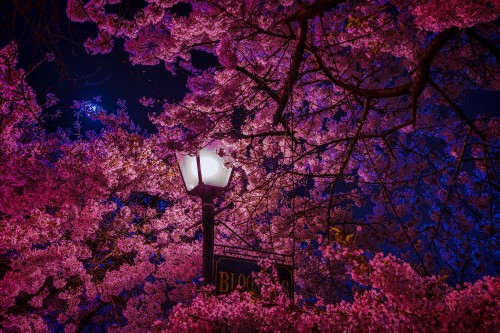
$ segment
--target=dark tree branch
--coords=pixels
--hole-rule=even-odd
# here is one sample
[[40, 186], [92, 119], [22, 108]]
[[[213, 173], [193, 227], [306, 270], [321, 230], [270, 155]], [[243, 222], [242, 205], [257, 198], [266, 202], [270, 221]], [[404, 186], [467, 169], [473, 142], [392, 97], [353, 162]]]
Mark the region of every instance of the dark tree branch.
[[278, 101], [279, 97], [277, 93], [269, 87], [265, 81], [254, 74], [250, 72], [246, 69], [239, 66], [235, 69], [249, 78], [253, 81], [257, 83], [257, 89], [259, 89], [265, 91], [273, 100]]
[[367, 98], [364, 102], [363, 108], [363, 112], [360, 119], [357, 124], [356, 132], [354, 137], [349, 143], [346, 154], [339, 169], [330, 185], [329, 200], [327, 218], [327, 224], [325, 234], [325, 238], [328, 242], [329, 238], [329, 234], [331, 223], [331, 211], [333, 204], [333, 199], [334, 189], [337, 182], [340, 177], [343, 173], [349, 161], [355, 146], [361, 134], [362, 129], [370, 110], [370, 102], [371, 100]]
[[410, 235], [408, 233], [407, 228], [399, 215], [385, 183], [384, 182], [382, 177], [379, 172], [366, 144], [366, 143], [363, 139], [363, 143], [367, 152], [368, 157], [375, 173], [376, 173], [378, 180], [378, 184], [382, 187], [384, 196], [385, 196], [390, 207], [400, 226], [400, 227], [418, 260], [423, 270], [426, 275], [430, 276], [428, 271], [421, 256], [418, 251], [411, 239]]
[[411, 82], [395, 87], [390, 88], [370, 89], [362, 88], [352, 84], [347, 83], [335, 77], [316, 51], [311, 48], [306, 48], [314, 57], [320, 69], [331, 82], [345, 89], [354, 94], [369, 98], [385, 98], [401, 96], [408, 94], [414, 98], [418, 97], [424, 88], [429, 78], [430, 65], [435, 57], [450, 38], [458, 32], [458, 28], [450, 28], [438, 34], [421, 55], [419, 63]]
[[338, 1], [326, 0], [316, 0], [313, 4], [301, 3], [301, 9], [297, 12], [288, 17], [284, 22], [289, 23], [296, 21], [305, 21], [314, 17], [318, 15], [321, 15], [337, 6], [337, 5], [346, 1], [342, 0]]
[[467, 34], [470, 39], [474, 39], [478, 41], [479, 42], [491, 52], [495, 57], [497, 61], [497, 64], [500, 65], [500, 48], [491, 43], [490, 41], [477, 33], [473, 30], [473, 29], [469, 28], [465, 30]]
[[445, 100], [452, 108], [457, 115], [463, 120], [466, 122], [470, 129], [474, 132], [484, 141], [485, 138], [483, 133], [476, 127], [472, 120], [467, 117], [467, 116], [455, 102], [450, 98], [448, 94], [443, 90], [431, 79], [428, 80], [430, 84]]
[[371, 98], [384, 98], [400, 96], [404, 95], [408, 93], [410, 88], [410, 83], [405, 84], [397, 87], [392, 88], [374, 89], [369, 89], [361, 88], [352, 84], [346, 83], [335, 77], [330, 70], [323, 61], [319, 55], [315, 50], [311, 48], [306, 48], [314, 57], [320, 69], [323, 73], [332, 83], [345, 89], [354, 94], [360, 95], [364, 97]]
[[458, 28], [450, 28], [438, 34], [431, 42], [421, 55], [420, 57], [419, 64], [413, 76], [411, 85], [409, 91], [410, 96], [416, 98], [420, 95], [424, 88], [429, 78], [430, 67], [432, 62], [439, 52], [450, 39], [459, 31]]
[[291, 64], [288, 75], [285, 82], [281, 93], [278, 100], [278, 106], [273, 118], [273, 125], [276, 126], [282, 122], [282, 115], [284, 110], [286, 106], [294, 84], [298, 76], [299, 67], [302, 62], [305, 46], [306, 39], [308, 32], [308, 25], [307, 20], [300, 21], [300, 30], [296, 40], [297, 45], [294, 53], [291, 60]]

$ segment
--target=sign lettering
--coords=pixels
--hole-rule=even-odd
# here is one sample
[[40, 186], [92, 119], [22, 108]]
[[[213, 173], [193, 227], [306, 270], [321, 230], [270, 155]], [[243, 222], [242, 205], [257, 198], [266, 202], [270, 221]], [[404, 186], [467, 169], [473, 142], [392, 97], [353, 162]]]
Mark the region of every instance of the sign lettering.
[[[216, 288], [216, 292], [220, 294], [227, 293], [237, 289], [255, 293], [260, 293], [260, 288], [253, 278], [252, 273], [260, 271], [260, 267], [257, 262], [258, 261], [247, 259], [214, 255], [214, 281]], [[291, 266], [278, 264], [277, 267], [278, 277], [285, 293], [291, 298], [293, 297], [293, 269]]]

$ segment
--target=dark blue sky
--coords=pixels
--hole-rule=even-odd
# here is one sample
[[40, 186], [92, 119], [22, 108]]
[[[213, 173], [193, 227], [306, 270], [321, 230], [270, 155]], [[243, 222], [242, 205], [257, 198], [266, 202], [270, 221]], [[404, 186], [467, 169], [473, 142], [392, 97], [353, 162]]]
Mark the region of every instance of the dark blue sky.
[[[127, 100], [128, 110], [132, 119], [142, 127], [151, 131], [154, 130], [148, 119], [148, 113], [161, 111], [160, 104], [155, 108], [144, 107], [137, 101], [143, 96], [150, 97], [161, 100], [180, 101], [186, 92], [187, 76], [182, 73], [173, 76], [160, 65], [155, 67], [145, 66], [132, 66], [127, 61], [128, 57], [121, 46], [122, 41], [115, 41], [117, 46], [111, 54], [91, 56], [85, 53], [82, 45], [87, 37], [94, 37], [97, 33], [93, 24], [71, 23], [66, 16], [65, 11], [67, 0], [46, 1], [42, 0], [17, 1], [8, 2], [0, 2], [0, 20], [5, 23], [0, 29], [0, 48], [14, 40], [19, 46], [19, 67], [29, 70], [45, 57], [45, 53], [52, 52], [56, 55], [56, 61], [43, 63], [34, 69], [27, 79], [28, 83], [35, 89], [42, 104], [45, 99], [45, 95], [50, 92], [60, 98], [60, 104], [52, 108], [51, 113], [58, 109], [62, 110], [62, 117], [46, 124], [50, 131], [60, 126], [65, 127], [71, 126], [74, 120], [73, 111], [70, 107], [73, 100], [90, 100], [94, 97], [101, 96], [102, 102], [98, 104], [109, 112], [114, 112], [117, 108], [116, 102], [119, 98]], [[216, 57], [199, 52], [192, 55], [196, 66], [202, 68], [216, 64]], [[180, 15], [187, 15], [189, 7], [185, 5], [177, 5], [176, 12]], [[95, 124], [89, 119], [84, 123], [85, 127], [90, 128]], [[134, 7], [141, 8], [141, 1], [132, 1]]]
[[148, 112], [159, 112], [161, 107], [151, 108], [142, 106], [138, 101], [142, 96], [177, 101], [181, 100], [186, 90], [186, 82], [187, 78], [183, 73], [173, 76], [160, 66], [153, 67], [145, 66], [132, 66], [122, 61], [128, 57], [122, 52], [114, 52], [110, 54], [93, 56], [87, 55], [81, 46], [73, 53], [69, 48], [61, 50], [64, 57], [63, 61], [69, 72], [70, 77], [64, 78], [58, 70], [58, 64], [54, 62], [43, 64], [33, 72], [28, 81], [42, 96], [47, 92], [54, 92], [61, 100], [61, 105], [54, 107], [63, 110], [61, 119], [56, 122], [64, 126], [72, 123], [73, 119], [72, 111], [69, 107], [73, 100], [90, 100], [97, 95], [103, 97], [100, 106], [110, 112], [114, 112], [117, 107], [116, 102], [119, 98], [127, 100], [128, 110], [131, 116], [136, 123], [151, 130], [147, 116]]

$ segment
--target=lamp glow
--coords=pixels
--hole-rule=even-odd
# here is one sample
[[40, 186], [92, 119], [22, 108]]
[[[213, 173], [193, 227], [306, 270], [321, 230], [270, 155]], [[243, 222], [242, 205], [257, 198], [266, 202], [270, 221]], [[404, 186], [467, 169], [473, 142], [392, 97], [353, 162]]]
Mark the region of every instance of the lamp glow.
[[[217, 173], [219, 168], [219, 164], [218, 163], [213, 157], [209, 156], [201, 156], [200, 158], [201, 172], [204, 178], [209, 178], [215, 176]], [[195, 163], [191, 163], [190, 168], [192, 175], [197, 177], [198, 173], [197, 168], [196, 161], [192, 161]]]
[[215, 141], [201, 149], [196, 155], [189, 155], [177, 153], [177, 158], [184, 183], [189, 194], [200, 196], [205, 195], [202, 193], [211, 193], [216, 196], [221, 193], [226, 189], [229, 182], [232, 171], [232, 167], [225, 165], [223, 157], [219, 156], [217, 152], [222, 146], [219, 141]]

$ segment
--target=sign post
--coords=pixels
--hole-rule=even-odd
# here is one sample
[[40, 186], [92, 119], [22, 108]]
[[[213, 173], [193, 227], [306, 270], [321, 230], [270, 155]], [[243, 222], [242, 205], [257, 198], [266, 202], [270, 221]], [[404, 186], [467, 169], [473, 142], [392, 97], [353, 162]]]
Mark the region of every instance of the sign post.
[[[260, 292], [259, 286], [254, 282], [252, 274], [254, 272], [260, 272], [261, 268], [258, 264], [258, 261], [249, 259], [216, 255], [214, 255], [214, 275], [212, 280], [216, 287], [216, 292], [219, 294], [223, 294], [228, 293], [239, 288], [240, 290], [258, 293]], [[289, 265], [277, 264], [276, 267], [280, 284], [281, 284], [285, 293], [293, 300], [294, 285], [293, 276], [293, 267]]]

